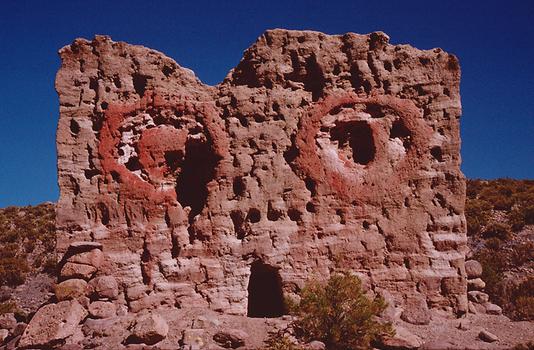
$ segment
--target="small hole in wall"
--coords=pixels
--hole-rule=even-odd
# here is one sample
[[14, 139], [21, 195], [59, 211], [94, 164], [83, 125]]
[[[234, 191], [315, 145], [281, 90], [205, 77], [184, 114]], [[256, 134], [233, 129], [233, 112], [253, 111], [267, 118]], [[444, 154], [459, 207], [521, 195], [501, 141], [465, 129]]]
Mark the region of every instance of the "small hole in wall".
[[442, 149], [438, 146], [434, 146], [430, 151], [431, 155], [439, 162], [443, 162], [443, 158]]
[[164, 153], [164, 157], [166, 161], [166, 163], [169, 169], [173, 172], [177, 170], [183, 160], [183, 152], [174, 150], [176, 151], [167, 151]]
[[114, 84], [117, 88], [121, 88], [122, 86], [122, 84], [120, 78], [118, 76], [114, 76], [113, 78], [113, 82]]
[[310, 177], [306, 177], [305, 181], [305, 185], [306, 187], [310, 192], [312, 196], [315, 196], [316, 194], [316, 182], [312, 179]]
[[108, 86], [106, 86], [105, 90], [106, 92], [110, 92], [111, 90], [112, 89]]
[[315, 205], [311, 202], [308, 202], [306, 205], [306, 210], [311, 213], [315, 213], [316, 211]]
[[393, 124], [391, 129], [390, 132], [390, 137], [391, 139], [398, 138], [401, 140], [405, 149], [409, 149], [412, 143], [410, 130], [406, 127], [402, 120], [396, 120]]
[[97, 207], [98, 209], [101, 223], [105, 226], [109, 224], [110, 220], [110, 216], [108, 207], [103, 203], [98, 203]]
[[438, 193], [435, 196], [435, 200], [434, 202], [435, 204], [441, 206], [439, 207], [445, 208], [447, 204], [447, 202], [445, 198], [442, 194]]
[[74, 135], [78, 135], [80, 131], [80, 127], [78, 123], [73, 119], [71, 119], [70, 124], [70, 130]]
[[341, 224], [345, 224], [346, 223], [345, 214], [343, 210], [341, 209], [337, 209], [336, 211], [336, 215], [340, 218], [340, 222]]
[[245, 238], [247, 234], [247, 232], [244, 225], [245, 219], [244, 215], [241, 211], [237, 210], [233, 210], [230, 214], [231, 219], [233, 223], [235, 234], [236, 232], [236, 237], [241, 240]]
[[352, 121], [348, 122], [342, 123], [331, 129], [331, 139], [338, 142], [338, 147], [346, 152], [348, 158], [352, 158], [354, 162], [363, 165], [367, 165], [374, 159], [376, 150], [374, 143], [374, 139], [371, 127], [366, 121]]
[[106, 110], [108, 107], [108, 103], [106, 102], [102, 102], [101, 104], [101, 108], [104, 110]]
[[370, 104], [366, 105], [365, 111], [370, 114], [372, 118], [382, 118], [386, 116], [385, 112], [380, 105], [376, 104]]
[[370, 227], [370, 223], [367, 221], [363, 221], [362, 225], [365, 230], [368, 230]]
[[95, 169], [85, 169], [84, 172], [85, 178], [89, 180], [93, 177], [101, 174], [99, 170]]
[[256, 123], [261, 123], [265, 121], [266, 120], [264, 115], [255, 114], [254, 113], [253, 118]]
[[293, 208], [288, 210], [288, 215], [290, 219], [290, 220], [295, 221], [300, 221], [301, 219], [302, 213], [298, 210]]
[[237, 116], [237, 117], [240, 123], [243, 127], [248, 127], [249, 125], [248, 119], [244, 116], [242, 115], [241, 115]]
[[118, 172], [113, 170], [113, 171], [110, 172], [111, 175], [113, 180], [116, 182], [120, 183], [121, 182], [121, 178], [119, 173]]
[[296, 145], [296, 135], [294, 134], [292, 135], [291, 136], [291, 146], [285, 151], [283, 155], [285, 160], [286, 160], [287, 164], [291, 164], [298, 156], [299, 155], [299, 151]]
[[431, 60], [429, 58], [425, 57], [419, 57], [419, 60], [422, 65], [425, 66], [431, 63]]
[[238, 176], [240, 177], [235, 177], [233, 181], [233, 191], [236, 196], [243, 196], [245, 193], [246, 189], [246, 185], [242, 177]]
[[272, 204], [270, 201], [268, 204], [267, 217], [267, 219], [270, 221], [276, 221], [280, 219], [282, 215], [282, 213], [280, 210], [273, 208]]
[[137, 94], [141, 97], [143, 97], [146, 90], [147, 80], [148, 82], [148, 77], [143, 75], [137, 74], [135, 74], [132, 76], [134, 88]]
[[130, 157], [128, 161], [125, 165], [128, 170], [133, 171], [141, 170], [142, 168], [142, 166], [140, 162], [138, 157]]
[[95, 91], [99, 90], [98, 89], [98, 79], [94, 77], [91, 77], [89, 83], [89, 88]]
[[259, 210], [255, 208], [251, 208], [248, 213], [247, 216], [247, 220], [252, 223], [256, 223], [260, 221], [261, 219], [261, 214]]
[[170, 67], [166, 65], [162, 68], [162, 73], [167, 77], [169, 77], [175, 70], [175, 68], [174, 67]]

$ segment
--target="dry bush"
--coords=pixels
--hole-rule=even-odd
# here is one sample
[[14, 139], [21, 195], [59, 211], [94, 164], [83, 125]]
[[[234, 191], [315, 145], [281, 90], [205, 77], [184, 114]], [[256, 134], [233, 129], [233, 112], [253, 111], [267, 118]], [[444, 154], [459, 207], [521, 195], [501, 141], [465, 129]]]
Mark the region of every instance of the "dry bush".
[[0, 209], [0, 240], [1, 244], [0, 249], [0, 284], [14, 286], [24, 283], [27, 274], [33, 272], [40, 272], [43, 268], [42, 261], [56, 260], [54, 251], [56, 239], [55, 226], [55, 209], [53, 204], [42, 204], [37, 206], [20, 207], [11, 207]]
[[392, 335], [393, 331], [390, 324], [378, 322], [377, 316], [381, 314], [387, 306], [384, 300], [379, 297], [371, 300], [366, 296], [358, 278], [348, 273], [333, 275], [326, 283], [311, 282], [302, 290], [300, 302], [296, 308], [298, 319], [295, 326], [301, 330], [306, 341], [318, 340], [324, 342], [327, 349], [335, 350], [366, 349], [372, 348], [370, 343], [385, 335]]
[[467, 226], [468, 234], [473, 235], [480, 233], [487, 224], [491, 214], [492, 205], [487, 202], [482, 200], [474, 199], [467, 199], [466, 204], [465, 213], [467, 222]]
[[508, 240], [511, 236], [511, 229], [508, 225], [500, 223], [492, 222], [486, 226], [483, 232], [483, 237], [486, 238], [497, 238], [503, 241], [504, 241]]

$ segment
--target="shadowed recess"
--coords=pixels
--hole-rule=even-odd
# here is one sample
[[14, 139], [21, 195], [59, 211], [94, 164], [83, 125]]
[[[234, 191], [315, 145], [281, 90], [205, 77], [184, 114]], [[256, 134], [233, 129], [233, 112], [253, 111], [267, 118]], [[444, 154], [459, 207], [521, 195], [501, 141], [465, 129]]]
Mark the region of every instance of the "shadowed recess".
[[281, 279], [277, 269], [271, 266], [265, 264], [260, 261], [255, 261], [251, 267], [251, 274], [248, 289], [248, 308], [247, 317], [281, 317], [284, 313], [284, 306]]

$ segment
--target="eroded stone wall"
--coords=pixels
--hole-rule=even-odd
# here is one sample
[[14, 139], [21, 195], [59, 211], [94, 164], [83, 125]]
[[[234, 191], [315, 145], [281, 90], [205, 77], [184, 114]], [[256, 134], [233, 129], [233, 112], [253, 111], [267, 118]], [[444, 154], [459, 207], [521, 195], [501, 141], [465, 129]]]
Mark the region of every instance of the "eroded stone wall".
[[[262, 314], [261, 308], [248, 302], [264, 298], [277, 316], [281, 295], [292, 296], [311, 278], [325, 278], [338, 269], [353, 270], [373, 291], [381, 293], [404, 309], [404, 318], [426, 323], [427, 307], [465, 312], [467, 305], [464, 260], [466, 241], [464, 210], [464, 178], [459, 169], [460, 70], [457, 58], [439, 49], [422, 51], [406, 45], [391, 45], [385, 33], [329, 35], [318, 32], [275, 30], [265, 32], [245, 53], [242, 60], [217, 87], [203, 84], [193, 74], [159, 52], [98, 36], [92, 41], [79, 39], [60, 50], [62, 65], [55, 84], [60, 98], [60, 118], [57, 137], [60, 196], [58, 211], [58, 249], [64, 252], [73, 241], [96, 241], [102, 244], [103, 264], [83, 278], [111, 275], [118, 279], [119, 293], [114, 303], [131, 312], [158, 307], [205, 307], [231, 314]], [[253, 280], [272, 281], [255, 289]], [[255, 270], [262, 278], [250, 277]], [[273, 293], [261, 294], [266, 288]]]

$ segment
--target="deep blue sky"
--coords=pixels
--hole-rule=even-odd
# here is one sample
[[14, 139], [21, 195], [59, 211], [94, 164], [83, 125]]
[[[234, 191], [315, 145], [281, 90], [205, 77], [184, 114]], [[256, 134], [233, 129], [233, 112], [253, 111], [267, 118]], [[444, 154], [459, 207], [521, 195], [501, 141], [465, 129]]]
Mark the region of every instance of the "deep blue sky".
[[55, 73], [59, 66], [57, 50], [77, 37], [91, 38], [96, 34], [109, 34], [115, 40], [144, 45], [159, 50], [176, 60], [180, 65], [193, 69], [204, 83], [217, 84], [239, 61], [243, 51], [265, 30], [271, 28], [310, 29], [332, 34], [350, 32], [365, 33], [380, 30], [390, 34], [392, 44], [407, 43], [422, 49], [440, 47], [459, 56], [462, 68], [462, 86], [463, 116], [461, 121], [463, 170], [468, 177], [493, 178], [499, 177], [534, 178], [534, 0], [486, 1], [249, 1], [99, 1], [44, 1], [0, 0], [0, 206], [35, 204], [44, 201], [55, 201], [58, 196], [55, 149], [55, 132], [58, 116], [57, 96], [53, 87]]

